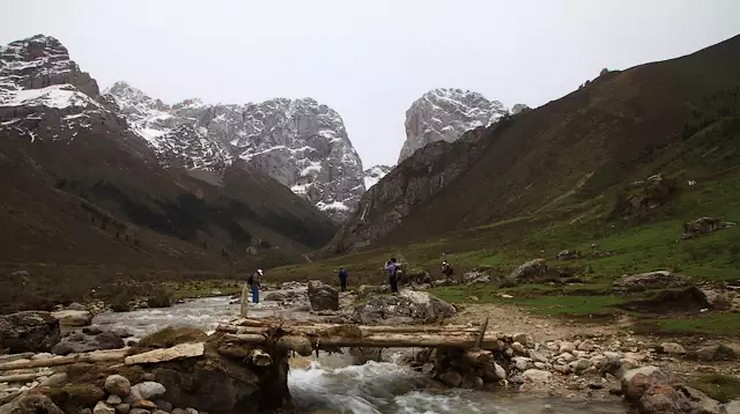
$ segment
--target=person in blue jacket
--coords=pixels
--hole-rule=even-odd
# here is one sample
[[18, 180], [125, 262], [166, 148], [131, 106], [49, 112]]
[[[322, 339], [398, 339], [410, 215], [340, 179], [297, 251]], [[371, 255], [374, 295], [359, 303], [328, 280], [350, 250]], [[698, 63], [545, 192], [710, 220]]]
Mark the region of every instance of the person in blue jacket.
[[340, 284], [340, 290], [345, 293], [347, 286], [348, 273], [347, 270], [342, 267], [340, 267], [338, 272], [338, 276]]

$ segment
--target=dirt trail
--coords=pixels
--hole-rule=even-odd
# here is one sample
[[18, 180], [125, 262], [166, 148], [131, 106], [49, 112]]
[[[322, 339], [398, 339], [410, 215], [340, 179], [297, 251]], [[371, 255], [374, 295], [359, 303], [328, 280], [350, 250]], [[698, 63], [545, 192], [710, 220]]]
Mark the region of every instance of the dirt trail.
[[449, 320], [449, 324], [481, 323], [487, 316], [489, 320], [488, 329], [510, 334], [521, 332], [532, 335], [536, 342], [543, 342], [560, 339], [569, 339], [575, 336], [606, 336], [615, 334], [620, 330], [618, 325], [591, 325], [578, 321], [533, 315], [519, 306], [515, 305], [485, 304], [465, 304], [458, 306], [459, 311]]

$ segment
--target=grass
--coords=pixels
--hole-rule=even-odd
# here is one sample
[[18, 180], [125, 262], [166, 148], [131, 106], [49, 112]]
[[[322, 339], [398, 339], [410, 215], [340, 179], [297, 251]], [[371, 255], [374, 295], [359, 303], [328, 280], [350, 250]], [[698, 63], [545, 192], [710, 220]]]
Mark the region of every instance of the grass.
[[638, 322], [635, 326], [635, 332], [645, 334], [673, 336], [680, 335], [697, 335], [718, 336], [734, 338], [740, 337], [740, 313], [734, 312], [727, 312], [723, 313], [714, 313], [691, 318], [646, 319]]
[[716, 374], [703, 376], [691, 382], [691, 386], [703, 392], [709, 396], [723, 403], [726, 403], [735, 399], [740, 399], [740, 378], [736, 377]]

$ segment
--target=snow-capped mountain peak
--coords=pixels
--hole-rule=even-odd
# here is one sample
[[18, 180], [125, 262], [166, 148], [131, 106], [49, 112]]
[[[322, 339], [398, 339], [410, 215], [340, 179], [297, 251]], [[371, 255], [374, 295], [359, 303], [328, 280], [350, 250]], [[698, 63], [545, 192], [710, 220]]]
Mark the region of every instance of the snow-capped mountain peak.
[[208, 105], [197, 99], [188, 99], [173, 105], [166, 105], [123, 82], [118, 82], [105, 92], [117, 103], [135, 131], [149, 142], [163, 160], [172, 159], [189, 169], [204, 169], [218, 172], [237, 158], [271, 176], [338, 220], [343, 219], [355, 206], [364, 191], [361, 162], [349, 139], [341, 117], [337, 112], [311, 98], [296, 99], [278, 98], [259, 103], [250, 103], [243, 105]]
[[376, 165], [371, 167], [363, 172], [363, 179], [365, 187], [368, 190], [373, 186], [392, 170], [393, 167], [384, 165]]
[[488, 126], [510, 112], [497, 100], [490, 101], [480, 93], [467, 90], [448, 88], [438, 88], [429, 91], [415, 101], [407, 111], [405, 124], [407, 138], [400, 153], [399, 162], [410, 156], [414, 152], [430, 143], [443, 140], [450, 142], [455, 141], [465, 132], [481, 126]]

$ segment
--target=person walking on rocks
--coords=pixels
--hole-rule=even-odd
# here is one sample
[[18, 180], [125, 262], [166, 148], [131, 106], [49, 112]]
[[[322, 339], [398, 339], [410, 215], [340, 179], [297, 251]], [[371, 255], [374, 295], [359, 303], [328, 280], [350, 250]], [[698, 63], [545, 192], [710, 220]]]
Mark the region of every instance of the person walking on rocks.
[[345, 293], [347, 286], [348, 273], [347, 270], [342, 267], [340, 267], [338, 272], [338, 276], [340, 284], [340, 290]]
[[255, 273], [250, 276], [247, 282], [250, 287], [252, 294], [252, 302], [255, 304], [259, 303], [259, 291], [261, 283], [263, 276], [263, 269], [258, 269]]
[[398, 281], [397, 277], [398, 275], [398, 266], [397, 261], [395, 257], [393, 257], [386, 263], [385, 268], [388, 274], [390, 288], [392, 293], [398, 293], [398, 287], [397, 285]]

